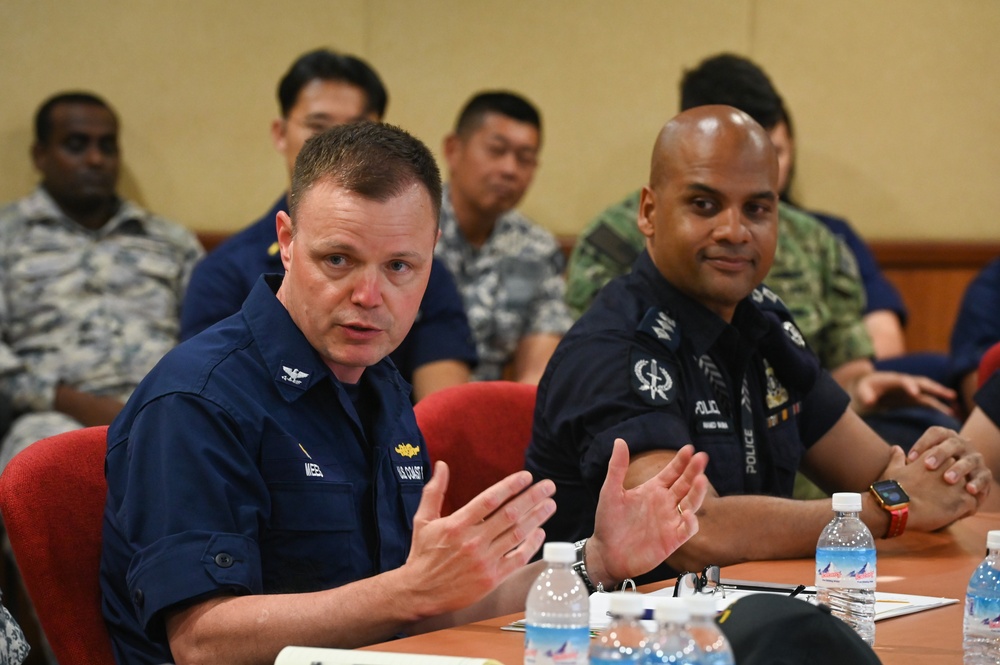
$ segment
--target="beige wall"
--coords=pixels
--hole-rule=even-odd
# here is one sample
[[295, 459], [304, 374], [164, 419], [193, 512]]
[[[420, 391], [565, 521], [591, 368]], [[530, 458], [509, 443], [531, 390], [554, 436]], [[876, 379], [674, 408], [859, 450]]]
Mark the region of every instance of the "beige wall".
[[478, 89], [504, 87], [520, 91], [539, 104], [546, 124], [542, 168], [522, 208], [555, 233], [576, 233], [598, 210], [644, 182], [651, 143], [660, 125], [676, 111], [679, 72], [724, 49], [751, 56], [769, 72], [792, 109], [799, 140], [798, 193], [807, 204], [847, 215], [869, 238], [999, 239], [995, 218], [1000, 209], [1000, 3], [995, 0], [755, 0], [335, 0], [0, 0], [0, 201], [18, 198], [36, 181], [28, 159], [32, 115], [40, 100], [59, 89], [89, 88], [109, 98], [123, 119], [124, 170], [121, 188], [126, 195], [197, 230], [234, 231], [261, 214], [285, 186], [285, 167], [270, 145], [268, 125], [276, 113], [276, 82], [297, 54], [317, 46], [330, 46], [365, 57], [380, 71], [391, 93], [387, 119], [416, 133], [437, 152], [462, 102]]

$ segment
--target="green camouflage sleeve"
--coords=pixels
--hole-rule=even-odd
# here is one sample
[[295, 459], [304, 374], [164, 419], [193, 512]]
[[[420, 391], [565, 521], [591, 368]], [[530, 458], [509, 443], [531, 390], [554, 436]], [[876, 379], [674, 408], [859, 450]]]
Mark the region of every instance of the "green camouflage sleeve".
[[804, 212], [783, 203], [779, 209], [779, 238], [774, 263], [765, 281], [786, 303], [810, 346], [818, 355], [824, 368], [832, 370], [852, 360], [870, 358], [873, 353], [872, 343], [863, 323], [862, 315], [865, 303], [865, 296], [856, 261], [849, 248], [816, 219]]
[[638, 229], [636, 222], [639, 200], [638, 191], [601, 212], [579, 235], [570, 257], [567, 278], [566, 301], [574, 318], [578, 318], [590, 305], [600, 289], [611, 279], [629, 273], [633, 263], [645, 245], [645, 238]]

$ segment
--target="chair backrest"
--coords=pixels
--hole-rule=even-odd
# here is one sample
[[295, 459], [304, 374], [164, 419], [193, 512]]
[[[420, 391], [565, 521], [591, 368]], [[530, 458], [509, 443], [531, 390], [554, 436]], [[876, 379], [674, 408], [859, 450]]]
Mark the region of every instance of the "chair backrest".
[[450, 467], [450, 481], [442, 512], [449, 515], [483, 490], [504, 477], [523, 468], [525, 451], [530, 440], [536, 392], [536, 386], [506, 381], [487, 381], [463, 384], [432, 393], [417, 403], [414, 410], [432, 461], [444, 460]]
[[992, 346], [985, 352], [980, 361], [977, 379], [980, 388], [1000, 366], [1000, 341]]
[[13, 458], [0, 476], [0, 509], [20, 573], [43, 630], [59, 663], [82, 665], [110, 665], [114, 663], [110, 638], [102, 617], [99, 572], [103, 512], [106, 492], [104, 472], [107, 426], [80, 429], [44, 439], [33, 444]]

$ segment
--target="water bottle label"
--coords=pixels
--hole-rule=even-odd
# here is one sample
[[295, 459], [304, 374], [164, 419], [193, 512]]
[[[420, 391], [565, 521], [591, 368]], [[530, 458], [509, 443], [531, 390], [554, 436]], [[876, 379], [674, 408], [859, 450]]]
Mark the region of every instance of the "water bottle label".
[[876, 585], [876, 553], [874, 549], [829, 549], [821, 548], [816, 551], [816, 569], [815, 586], [827, 588], [840, 588], [874, 590]]
[[994, 636], [1000, 635], [1000, 598], [979, 596], [971, 594], [966, 597], [966, 626], [974, 626], [976, 634], [990, 634]]
[[590, 636], [589, 627], [544, 627], [528, 624], [526, 627], [524, 661], [525, 665], [587, 665]]

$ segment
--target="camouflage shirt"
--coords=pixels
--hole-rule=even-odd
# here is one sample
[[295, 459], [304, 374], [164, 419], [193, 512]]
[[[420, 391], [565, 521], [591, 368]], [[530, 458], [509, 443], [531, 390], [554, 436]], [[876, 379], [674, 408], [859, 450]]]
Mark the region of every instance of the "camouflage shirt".
[[[851, 360], [871, 357], [873, 349], [862, 319], [865, 295], [854, 257], [847, 246], [811, 215], [782, 202], [779, 207], [779, 236], [774, 262], [765, 282], [784, 301], [809, 344], [820, 358], [824, 367], [831, 370]], [[636, 226], [639, 197], [638, 191], [602, 212], [579, 235], [569, 262], [566, 300], [575, 316], [587, 309], [601, 287], [613, 278], [629, 272], [635, 259], [645, 246], [645, 238]]]
[[65, 216], [44, 189], [39, 188], [29, 196], [0, 210], [0, 390], [10, 396], [18, 410], [35, 412], [52, 410], [56, 384], [62, 382], [92, 394], [125, 399], [163, 354], [176, 344], [181, 300], [193, 266], [204, 252], [195, 235], [183, 227], [148, 213], [131, 202], [123, 201], [115, 215], [99, 230], [86, 229]]
[[449, 189], [445, 187], [440, 218], [441, 236], [435, 253], [449, 268], [459, 288], [477, 346], [479, 362], [472, 377], [477, 380], [496, 380], [502, 377], [505, 365], [510, 362], [522, 337], [539, 333], [564, 334], [573, 322], [564, 301], [565, 285], [562, 275], [565, 263], [561, 249], [552, 235], [516, 211], [509, 211], [500, 217], [485, 244], [477, 250], [467, 242], [459, 228], [450, 200]]

